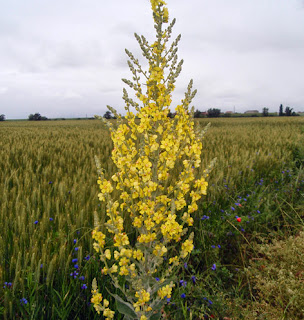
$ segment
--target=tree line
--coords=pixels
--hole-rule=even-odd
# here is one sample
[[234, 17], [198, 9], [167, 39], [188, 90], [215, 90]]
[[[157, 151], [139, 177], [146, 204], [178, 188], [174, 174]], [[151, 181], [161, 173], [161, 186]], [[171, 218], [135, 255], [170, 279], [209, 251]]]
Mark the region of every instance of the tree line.
[[[203, 117], [213, 118], [222, 117], [220, 116], [226, 117], [233, 116], [233, 114], [229, 113], [223, 113], [222, 114], [221, 109], [215, 108], [211, 108], [204, 112], [203, 112], [197, 109], [194, 113], [194, 118], [205, 118]], [[286, 106], [284, 111], [284, 106], [281, 104], [279, 107], [279, 111], [278, 115], [281, 116], [299, 116], [299, 114], [292, 110], [294, 109], [287, 106]], [[28, 120], [31, 121], [42, 121], [49, 120], [47, 117], [43, 116], [42, 117], [40, 113], [34, 113], [36, 114], [31, 114], [28, 116]], [[103, 117], [107, 119], [116, 119], [116, 117], [112, 115], [111, 111], [106, 111]], [[269, 109], [265, 107], [262, 110], [262, 116], [266, 117], [270, 115], [269, 113]], [[0, 116], [0, 121], [5, 121], [7, 117], [3, 114], [2, 113]], [[175, 114], [170, 111], [167, 116], [174, 119]], [[252, 114], [248, 116], [258, 116], [256, 115]]]
[[[197, 109], [193, 114], [194, 118], [207, 118], [205, 117], [211, 118], [226, 117], [230, 117], [237, 116], [237, 114], [235, 113], [223, 113], [222, 114], [221, 109], [215, 108], [209, 108], [208, 110], [204, 112]], [[281, 116], [298, 116], [300, 115], [293, 111], [293, 108], [291, 108], [287, 106], [283, 112], [284, 108], [282, 104], [281, 104], [279, 108], [279, 111], [278, 115]], [[247, 117], [256, 117], [260, 115], [266, 117], [271, 115], [275, 115], [269, 113], [269, 108], [264, 107], [261, 113], [260, 114], [257, 110], [256, 112], [258, 113], [248, 113]], [[110, 111], [106, 111], [104, 115], [102, 116], [106, 119], [117, 119], [112, 114]], [[175, 114], [170, 111], [169, 110], [168, 117], [173, 118], [174, 118]]]

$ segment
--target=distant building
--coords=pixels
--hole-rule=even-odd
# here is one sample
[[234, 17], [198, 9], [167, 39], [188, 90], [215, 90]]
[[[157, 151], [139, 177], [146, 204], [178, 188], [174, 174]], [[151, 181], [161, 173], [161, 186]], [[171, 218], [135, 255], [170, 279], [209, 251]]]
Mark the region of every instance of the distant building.
[[244, 112], [246, 114], [257, 114], [260, 112], [257, 110], [249, 110]]

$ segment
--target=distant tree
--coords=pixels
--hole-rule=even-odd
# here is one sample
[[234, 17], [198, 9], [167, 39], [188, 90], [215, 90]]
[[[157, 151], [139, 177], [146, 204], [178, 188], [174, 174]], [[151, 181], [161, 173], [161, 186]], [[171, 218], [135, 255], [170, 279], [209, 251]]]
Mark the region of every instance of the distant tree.
[[28, 120], [31, 121], [35, 121], [48, 120], [48, 118], [44, 116], [41, 116], [40, 113], [34, 113], [36, 114], [31, 114], [28, 116]]
[[292, 110], [294, 109], [287, 106], [285, 109], [285, 115], [288, 116], [292, 116], [293, 114]]
[[201, 116], [202, 112], [197, 109], [194, 113], [194, 118], [201, 118]]
[[269, 116], [269, 109], [265, 107], [264, 107], [262, 112], [263, 116], [266, 116], [264, 117]]
[[212, 118], [219, 117], [221, 112], [221, 110], [219, 109], [214, 108], [210, 108], [209, 110], [208, 108], [207, 115], [207, 116]]
[[197, 109], [196, 108], [196, 112], [195, 110], [194, 113], [193, 117], [196, 118], [203, 118], [204, 116], [203, 112], [202, 112]]
[[231, 113], [227, 113], [227, 112], [223, 114], [223, 117], [228, 118], [232, 116], [232, 114]]
[[2, 114], [0, 116], [0, 121], [5, 121], [5, 116], [6, 115]]
[[284, 116], [283, 107], [282, 103], [279, 108], [279, 116]]
[[104, 115], [102, 116], [106, 119], [112, 119], [115, 117], [113, 117], [111, 112], [110, 111], [106, 111]]

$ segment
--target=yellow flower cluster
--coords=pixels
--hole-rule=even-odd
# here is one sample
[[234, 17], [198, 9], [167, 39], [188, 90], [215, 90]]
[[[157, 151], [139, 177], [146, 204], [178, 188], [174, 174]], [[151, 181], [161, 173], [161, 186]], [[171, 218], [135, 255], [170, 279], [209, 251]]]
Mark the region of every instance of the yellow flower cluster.
[[171, 285], [166, 285], [159, 289], [157, 293], [160, 298], [163, 299], [166, 297], [167, 298], [171, 298], [173, 284], [169, 284]]
[[136, 303], [133, 304], [134, 308], [135, 308], [135, 312], [146, 311], [148, 312], [152, 310], [152, 308], [148, 306], [147, 305], [146, 303], [150, 301], [150, 293], [143, 289], [139, 290], [141, 291], [135, 293], [135, 297], [138, 299]]
[[116, 313], [108, 308], [109, 304], [109, 302], [107, 299], [103, 299], [102, 294], [97, 291], [95, 287], [92, 291], [92, 295], [91, 302], [93, 305], [98, 314], [100, 314], [100, 312], [103, 312], [103, 316], [105, 317], [105, 320], [110, 320], [114, 318], [114, 314]]
[[[174, 119], [168, 117], [175, 80], [181, 70], [181, 64], [177, 65], [176, 42], [168, 51], [166, 44], [170, 35], [172, 26], [163, 31], [162, 24], [168, 22], [168, 11], [163, 0], [150, 0], [157, 32], [157, 41], [150, 45], [142, 38], [138, 37], [144, 55], [149, 61], [149, 72], [144, 72], [132, 54], [127, 52], [132, 62], [128, 62], [133, 75], [134, 83], [125, 80], [136, 92], [135, 94], [141, 103], [140, 107], [124, 92], [127, 113], [124, 119], [117, 114], [117, 126], [110, 125], [111, 137], [113, 142], [112, 159], [117, 168], [117, 172], [108, 181], [101, 170], [98, 181], [100, 192], [98, 196], [101, 201], [105, 201], [107, 206], [105, 227], [112, 240], [113, 247], [105, 250], [105, 235], [97, 228], [93, 231], [94, 247], [104, 265], [102, 271], [103, 275], [111, 275], [114, 285], [119, 287], [118, 275], [125, 277], [131, 287], [129, 291], [121, 288], [124, 293], [133, 304], [134, 309], [139, 319], [143, 320], [150, 317], [152, 300], [170, 298], [174, 284], [163, 285], [165, 278], [160, 281], [154, 279], [161, 265], [168, 261], [169, 267], [166, 276], [170, 276], [170, 272], [179, 265], [181, 259], [186, 259], [193, 249], [193, 233], [188, 239], [184, 239], [188, 229], [194, 222], [191, 215], [199, 208], [197, 203], [206, 192], [208, 184], [203, 176], [196, 177], [200, 171], [202, 146], [201, 137], [197, 135], [189, 106], [195, 93], [191, 91], [192, 83], [191, 81], [182, 103], [176, 107]], [[173, 245], [180, 249], [180, 254], [170, 258], [170, 249]], [[95, 293], [91, 302], [99, 306], [102, 298]], [[144, 88], [139, 82], [139, 72], [145, 76], [146, 82]], [[126, 224], [133, 230], [131, 236], [126, 233]], [[131, 105], [135, 107], [137, 114], [128, 110]], [[166, 74], [165, 69], [171, 64], [170, 70]]]
[[93, 245], [95, 250], [98, 252], [100, 252], [103, 247], [104, 249], [105, 241], [105, 234], [104, 234], [96, 229], [92, 231], [92, 238], [96, 241]]

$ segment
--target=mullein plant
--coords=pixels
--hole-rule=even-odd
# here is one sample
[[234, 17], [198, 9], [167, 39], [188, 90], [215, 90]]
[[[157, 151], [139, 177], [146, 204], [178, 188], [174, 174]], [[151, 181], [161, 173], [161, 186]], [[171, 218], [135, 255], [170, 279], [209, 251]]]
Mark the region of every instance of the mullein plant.
[[[162, 0], [150, 0], [156, 29], [156, 41], [150, 46], [144, 36], [135, 35], [143, 54], [149, 64], [149, 71], [144, 71], [138, 61], [127, 49], [126, 52], [129, 58], [128, 64], [133, 76], [133, 81], [122, 79], [125, 83], [134, 90], [140, 104], [129, 97], [127, 91], [123, 89], [123, 98], [125, 102], [127, 114], [123, 119], [113, 108], [108, 107], [117, 117], [117, 127], [109, 123], [113, 144], [112, 159], [117, 168], [117, 172], [108, 181], [97, 159], [96, 161], [99, 175], [98, 183], [100, 188], [99, 200], [106, 203], [107, 221], [102, 225], [97, 222], [93, 232], [94, 248], [99, 255], [103, 266], [102, 277], [110, 276], [114, 286], [121, 292], [120, 296], [112, 294], [116, 300], [118, 312], [124, 314], [126, 319], [161, 319], [161, 310], [165, 303], [171, 298], [175, 275], [179, 267], [189, 256], [194, 247], [193, 241], [194, 235], [188, 228], [194, 225], [192, 215], [198, 208], [197, 202], [206, 192], [208, 184], [205, 179], [211, 169], [212, 165], [205, 170], [201, 169], [202, 138], [205, 130], [198, 131], [194, 128], [193, 109], [189, 110], [189, 106], [196, 93], [192, 88], [191, 80], [181, 104], [176, 107], [174, 120], [169, 117], [171, 97], [176, 79], [180, 73], [183, 61], [178, 62], [177, 52], [180, 36], [167, 48], [175, 19], [163, 31], [163, 25], [168, 23], [169, 17], [166, 3]], [[98, 290], [95, 278], [92, 287], [92, 302], [97, 312], [102, 312], [106, 319], [114, 319], [114, 312], [109, 307], [109, 303]], [[131, 222], [131, 232], [126, 232], [127, 221]], [[140, 75], [145, 79], [145, 86], [140, 85]], [[130, 106], [135, 109], [136, 113], [130, 112]]]

